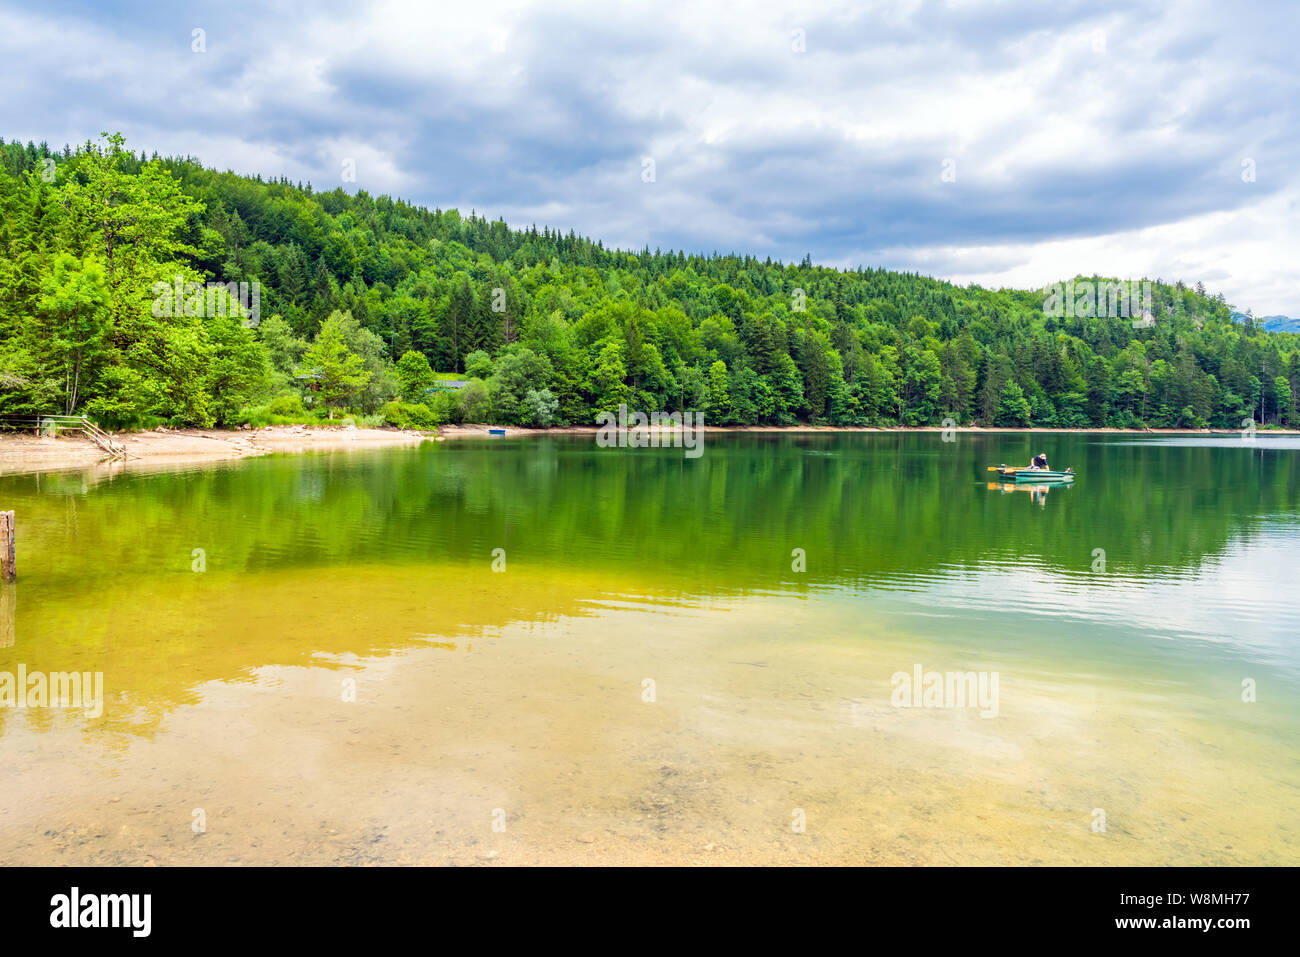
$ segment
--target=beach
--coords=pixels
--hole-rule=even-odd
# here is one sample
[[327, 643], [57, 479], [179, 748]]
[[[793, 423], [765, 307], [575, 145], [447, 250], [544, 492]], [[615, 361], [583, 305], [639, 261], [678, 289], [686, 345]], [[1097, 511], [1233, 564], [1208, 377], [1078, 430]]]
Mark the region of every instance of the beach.
[[[164, 429], [113, 434], [114, 441], [127, 447], [125, 466], [169, 466], [238, 459], [276, 453], [364, 449], [417, 444], [430, 436], [411, 431], [335, 426], [307, 426], [287, 425], [245, 429]], [[0, 473], [17, 473], [87, 467], [109, 461], [109, 457], [90, 440], [78, 435], [64, 435], [54, 438], [11, 433], [0, 435]]]

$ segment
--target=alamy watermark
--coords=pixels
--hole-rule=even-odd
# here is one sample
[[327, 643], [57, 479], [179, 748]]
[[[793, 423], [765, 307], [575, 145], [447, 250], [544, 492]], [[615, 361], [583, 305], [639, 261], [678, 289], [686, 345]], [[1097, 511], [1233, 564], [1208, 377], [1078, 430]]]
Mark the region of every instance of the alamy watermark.
[[1154, 325], [1152, 283], [1146, 280], [1140, 283], [1123, 281], [1108, 282], [1076, 281], [1057, 283], [1044, 287], [1045, 296], [1043, 310], [1045, 315], [1057, 318], [1130, 318], [1135, 328], [1146, 328]]
[[103, 714], [103, 672], [56, 672], [28, 671], [26, 665], [19, 663], [17, 673], [0, 670], [0, 707], [22, 709], [35, 708], [83, 709], [88, 717], [97, 718]]
[[891, 706], [898, 708], [946, 708], [963, 709], [969, 707], [978, 707], [982, 718], [995, 718], [999, 712], [999, 672], [924, 672], [921, 664], [915, 664], [912, 673], [898, 671], [891, 676]]
[[260, 282], [202, 283], [187, 281], [181, 275], [175, 275], [172, 282], [160, 281], [153, 284], [151, 290], [154, 296], [151, 311], [154, 318], [191, 317], [212, 318], [239, 317], [245, 327], [254, 328], [260, 324]]
[[603, 411], [597, 414], [596, 423], [601, 426], [596, 435], [597, 446], [601, 448], [677, 448], [685, 448], [685, 458], [699, 458], [702, 454], [704, 424], [703, 413], [689, 411], [668, 413], [655, 411], [648, 415], [638, 411], [629, 412], [626, 404], [619, 404], [617, 418], [613, 412]]
[[149, 937], [151, 932], [151, 916], [152, 896], [147, 893], [83, 893], [78, 886], [72, 886], [68, 894], [57, 894], [50, 898], [51, 911], [49, 921], [51, 927], [58, 929], [96, 928], [129, 929], [136, 938]]

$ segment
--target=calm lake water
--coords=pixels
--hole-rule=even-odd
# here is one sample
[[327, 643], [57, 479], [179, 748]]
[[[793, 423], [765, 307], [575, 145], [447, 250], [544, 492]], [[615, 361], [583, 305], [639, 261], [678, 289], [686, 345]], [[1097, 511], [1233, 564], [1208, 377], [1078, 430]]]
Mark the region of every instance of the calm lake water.
[[[698, 460], [677, 449], [598, 450], [590, 435], [454, 441], [393, 450], [273, 457], [180, 471], [89, 470], [0, 477], [0, 506], [18, 511], [20, 581], [0, 590], [0, 673], [102, 672], [103, 710], [0, 707], [0, 863], [867, 863], [1300, 864], [1300, 441], [1290, 438], [974, 435], [709, 433]], [[899, 700], [901, 679], [920, 670], [985, 678], [986, 700]], [[1079, 481], [1038, 491], [988, 483], [987, 464], [1023, 464], [1045, 449], [1054, 467], [1074, 466]]]

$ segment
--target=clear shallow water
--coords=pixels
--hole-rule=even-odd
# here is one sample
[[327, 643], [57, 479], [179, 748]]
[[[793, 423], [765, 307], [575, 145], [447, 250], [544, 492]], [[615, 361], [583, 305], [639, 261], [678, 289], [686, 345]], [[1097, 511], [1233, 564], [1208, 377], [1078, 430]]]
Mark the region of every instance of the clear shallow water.
[[[1294, 599], [1300, 566], [1300, 441], [968, 434], [862, 435], [710, 434], [698, 461], [670, 449], [598, 450], [589, 436], [433, 443], [414, 449], [264, 458], [231, 465], [150, 474], [78, 472], [0, 477], [0, 502], [19, 513], [21, 581], [4, 596], [13, 643], [0, 648], [0, 671], [103, 671], [104, 713], [0, 708], [0, 861], [76, 863], [694, 861], [993, 863], [1299, 863], [1300, 614]], [[1000, 674], [997, 717], [969, 708], [894, 708], [890, 676], [915, 668]], [[988, 483], [986, 464], [1024, 462], [1044, 448], [1055, 467], [1074, 466], [1078, 482], [1040, 492]], [[1254, 681], [1257, 701], [1242, 702], [1244, 680]]]

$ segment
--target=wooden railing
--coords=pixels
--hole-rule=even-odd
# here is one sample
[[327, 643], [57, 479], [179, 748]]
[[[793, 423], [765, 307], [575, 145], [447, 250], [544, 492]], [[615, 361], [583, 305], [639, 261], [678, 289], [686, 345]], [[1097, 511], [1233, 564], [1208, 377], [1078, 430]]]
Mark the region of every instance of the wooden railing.
[[83, 416], [81, 420], [83, 433], [103, 450], [113, 457], [125, 458], [127, 454], [125, 447], [113, 441], [109, 435]]
[[114, 441], [110, 435], [84, 416], [42, 415], [18, 415], [0, 414], [0, 429], [20, 430], [32, 429], [37, 435], [46, 434], [56, 435], [61, 431], [80, 431], [105, 453], [114, 458], [127, 458], [127, 453], [125, 447]]

